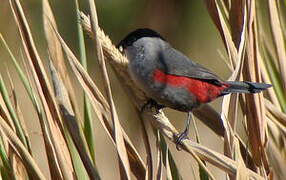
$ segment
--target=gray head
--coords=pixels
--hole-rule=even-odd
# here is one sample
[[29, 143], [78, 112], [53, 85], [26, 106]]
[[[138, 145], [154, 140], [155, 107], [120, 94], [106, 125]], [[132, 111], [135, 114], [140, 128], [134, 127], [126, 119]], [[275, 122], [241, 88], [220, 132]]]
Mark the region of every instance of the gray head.
[[157, 59], [159, 51], [160, 53], [162, 49], [162, 48], [168, 45], [163, 37], [158, 33], [153, 30], [146, 28], [142, 28], [144, 29], [138, 29], [128, 34], [117, 46], [121, 52], [125, 54], [131, 62], [135, 60], [140, 61], [144, 57], [145, 60], [148, 59], [150, 63], [153, 60]]

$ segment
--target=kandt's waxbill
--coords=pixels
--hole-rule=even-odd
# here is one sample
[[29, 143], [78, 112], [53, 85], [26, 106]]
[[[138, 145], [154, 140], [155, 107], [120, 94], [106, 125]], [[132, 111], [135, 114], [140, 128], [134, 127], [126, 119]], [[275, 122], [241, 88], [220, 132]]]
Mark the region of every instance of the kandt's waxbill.
[[130, 75], [133, 80], [146, 94], [160, 105], [172, 108], [184, 112], [188, 112], [188, 118], [185, 130], [177, 136], [177, 140], [178, 146], [181, 142], [181, 140], [187, 137], [189, 125], [191, 117], [191, 111], [196, 108], [201, 104], [210, 102], [221, 96], [231, 93], [257, 93], [270, 87], [270, 84], [259, 83], [243, 81], [226, 81], [222, 80], [216, 75], [206, 68], [198, 64], [174, 48], [158, 33], [150, 29], [144, 28], [146, 29], [138, 29], [130, 33], [118, 44], [118, 48], [125, 54], [130, 62], [128, 67]]

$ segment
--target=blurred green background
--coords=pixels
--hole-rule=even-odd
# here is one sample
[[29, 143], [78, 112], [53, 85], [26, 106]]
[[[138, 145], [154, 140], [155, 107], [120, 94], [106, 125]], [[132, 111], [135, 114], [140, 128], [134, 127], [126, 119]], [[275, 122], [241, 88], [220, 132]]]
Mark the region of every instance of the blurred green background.
[[[155, 1], [149, 0], [97, 0], [96, 2], [100, 26], [116, 45], [126, 34], [135, 29], [145, 27], [151, 28], [159, 32], [175, 47], [191, 58], [215, 72], [225, 80], [230, 74], [223, 60], [227, 57], [220, 37], [213, 24], [206, 10], [203, 0], [159, 0]], [[12, 75], [13, 81], [18, 92], [23, 92], [18, 96], [27, 126], [31, 137], [33, 154], [38, 161], [42, 169], [48, 169], [42, 149], [43, 145], [37, 117], [30, 103], [15, 71], [8, 54], [1, 44], [0, 49], [0, 71], [4, 78], [6, 83], [8, 84], [7, 68]], [[115, 76], [112, 76], [112, 82], [113, 94], [121, 122], [134, 143], [141, 153], [145, 153], [143, 147], [143, 141], [140, 132], [140, 127], [137, 116], [134, 109], [120, 85]], [[78, 44], [76, 24], [78, 21], [75, 13], [74, 1], [70, 0], [49, 0], [55, 15], [60, 33], [72, 50], [78, 57]], [[119, 173], [117, 165], [116, 155], [114, 147], [99, 123], [95, 119], [95, 133], [96, 155], [99, 171], [103, 179], [116, 179]], [[37, 48], [45, 64], [47, 64], [48, 56], [42, 22], [42, 5], [40, 0], [26, 0], [21, 2], [23, 7], [35, 40]], [[22, 46], [13, 16], [8, 1], [1, 1], [0, 6], [0, 31], [4, 37], [22, 65], [23, 65]], [[202, 144], [217, 151], [222, 152], [222, 143], [216, 135], [203, 125], [197, 121]], [[175, 156], [175, 159], [184, 178], [188, 179], [193, 176], [190, 170], [195, 163], [194, 161], [186, 162], [186, 159], [191, 159], [185, 152], [177, 152], [173, 144], [170, 147]], [[101, 78], [98, 74], [98, 64], [95, 62], [94, 47], [92, 42], [86, 34], [86, 43], [88, 58], [88, 69], [95, 82], [100, 86]], [[177, 112], [173, 110], [167, 109], [166, 110], [171, 121], [178, 129], [183, 129], [186, 114]], [[83, 12], [88, 13], [90, 8], [87, 5], [87, 1], [79, 0], [80, 8]], [[217, 178], [224, 177], [220, 170], [211, 168], [214, 174]], [[211, 104], [219, 111], [221, 99]], [[74, 79], [74, 84], [80, 94], [82, 91], [79, 84]], [[190, 137], [194, 137], [192, 131]]]

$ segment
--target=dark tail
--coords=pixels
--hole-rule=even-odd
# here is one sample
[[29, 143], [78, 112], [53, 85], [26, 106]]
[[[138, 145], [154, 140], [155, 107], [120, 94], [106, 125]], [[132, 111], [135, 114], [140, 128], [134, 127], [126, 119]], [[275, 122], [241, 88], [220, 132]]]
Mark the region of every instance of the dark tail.
[[273, 86], [269, 84], [259, 83], [244, 81], [227, 81], [226, 83], [231, 86], [227, 88], [222, 92], [223, 95], [231, 93], [258, 93], [262, 91], [267, 89], [268, 88], [272, 87]]

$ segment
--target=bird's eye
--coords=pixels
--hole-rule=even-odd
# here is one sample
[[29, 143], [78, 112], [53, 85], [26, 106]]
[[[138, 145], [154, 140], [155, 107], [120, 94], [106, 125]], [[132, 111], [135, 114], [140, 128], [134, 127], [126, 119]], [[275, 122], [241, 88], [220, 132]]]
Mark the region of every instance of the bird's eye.
[[122, 54], [123, 50], [123, 47], [121, 46], [119, 46], [119, 50]]

